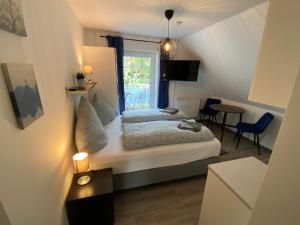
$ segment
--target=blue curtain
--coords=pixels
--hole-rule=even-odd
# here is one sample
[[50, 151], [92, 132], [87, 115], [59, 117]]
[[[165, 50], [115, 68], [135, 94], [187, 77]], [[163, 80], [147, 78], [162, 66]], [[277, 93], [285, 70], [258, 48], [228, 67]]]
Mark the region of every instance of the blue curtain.
[[108, 46], [116, 49], [116, 56], [117, 66], [118, 84], [119, 104], [119, 108], [121, 114], [124, 110], [125, 112], [125, 103], [124, 84], [124, 77], [123, 64], [124, 52], [123, 37], [113, 36], [107, 35], [106, 38], [108, 42]]
[[164, 79], [163, 74], [164, 76], [164, 62], [169, 59], [169, 57], [163, 54], [162, 54], [160, 58], [160, 69], [159, 80], [158, 97], [158, 108], [164, 108], [169, 106], [169, 81]]

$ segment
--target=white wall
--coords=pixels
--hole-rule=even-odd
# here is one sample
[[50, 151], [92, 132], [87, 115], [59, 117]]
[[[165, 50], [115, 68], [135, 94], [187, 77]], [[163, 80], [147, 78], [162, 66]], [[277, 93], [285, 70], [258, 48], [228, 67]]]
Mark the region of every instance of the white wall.
[[0, 30], [0, 62], [20, 62], [33, 64], [44, 110], [44, 115], [24, 130], [18, 129], [5, 82], [2, 72], [0, 72], [0, 171], [1, 182], [0, 189], [0, 199], [12, 225], [57, 225], [66, 224], [64, 216], [64, 201], [73, 175], [71, 159], [73, 152], [73, 102], [66, 97], [65, 86], [72, 85], [72, 73], [78, 72], [81, 59], [82, 28], [66, 0], [47, 0], [41, 1], [27, 0], [23, 2], [23, 10], [28, 37], [23, 38], [4, 31]]
[[6, 212], [5, 209], [4, 209], [2, 204], [0, 200], [0, 219], [1, 225], [11, 225], [11, 224], [8, 217]]
[[[201, 66], [202, 62], [200, 62], [200, 65], [197, 82], [179, 81], [169, 81], [169, 106], [174, 107], [178, 107], [182, 104], [179, 102], [184, 102], [185, 107], [181, 109], [190, 117], [197, 117], [201, 101], [207, 97], [209, 90], [207, 89], [207, 85], [204, 81], [203, 76], [203, 72]], [[177, 50], [175, 60], [198, 60], [200, 59], [189, 50], [179, 41], [177, 41]]]
[[279, 0], [271, 0], [263, 38], [260, 51], [258, 58], [258, 62], [256, 66], [249, 99], [253, 101], [271, 105], [283, 108], [286, 108], [289, 100], [296, 77], [297, 72], [300, 59], [300, 31], [299, 27], [300, 15], [300, 0], [294, 0], [285, 1]]
[[83, 55], [84, 63], [93, 66], [94, 74], [90, 76], [92, 80], [97, 82], [97, 86], [93, 89], [91, 95], [95, 93], [99, 93], [108, 103], [116, 109], [119, 110], [118, 104], [117, 81], [116, 72], [115, 51], [113, 48], [101, 47], [87, 46], [83, 46]]
[[258, 60], [255, 78], [250, 98], [258, 99], [261, 102], [277, 106], [287, 107], [286, 113], [271, 157], [268, 165], [268, 169], [254, 207], [252, 214], [250, 218], [249, 225], [291, 225], [300, 224], [300, 218], [299, 214], [300, 204], [300, 178], [299, 160], [300, 156], [299, 145], [300, 121], [299, 113], [300, 91], [300, 77], [299, 40], [300, 2], [296, 0], [287, 1], [271, 0], [266, 31], [264, 35], [262, 48]]
[[201, 82], [201, 74], [199, 73], [197, 82], [175, 81], [170, 81], [169, 86], [169, 106], [172, 107], [178, 107], [180, 101], [185, 101], [187, 105], [183, 108], [180, 108], [190, 117], [197, 117], [198, 115], [199, 110], [201, 102], [204, 102], [207, 97], [209, 96], [206, 84]]
[[[271, 149], [273, 148], [281, 122], [283, 116], [284, 110], [282, 109], [261, 104], [254, 103], [248, 100], [248, 96], [251, 84], [262, 37], [269, 3], [264, 3], [218, 23], [203, 30], [199, 31], [180, 40], [183, 45], [197, 57], [201, 59], [201, 70], [199, 74], [200, 84], [202, 85], [201, 89], [198, 93], [202, 98], [202, 105], [207, 97], [215, 96], [222, 99], [224, 103], [228, 103], [244, 107], [247, 111], [244, 116], [244, 122], [255, 122], [261, 115], [267, 111], [271, 112], [275, 117], [274, 121], [262, 136], [261, 144]], [[238, 117], [229, 116], [228, 123], [236, 124]], [[190, 92], [189, 88], [186, 88], [186, 92]]]
[[[139, 39], [153, 41], [160, 41], [160, 39], [142, 36], [126, 34], [123, 34], [109, 31], [97, 30], [99, 29], [84, 28], [84, 45], [91, 46], [106, 47], [108, 46], [106, 38], [100, 37], [101, 35], [105, 36], [106, 35], [120, 35], [125, 38]], [[136, 50], [144, 51], [159, 52], [160, 47], [159, 43], [151, 43], [132, 41], [128, 40], [124, 40], [124, 47], [125, 49]]]
[[248, 103], [248, 96], [253, 74], [262, 36], [268, 7], [268, 3], [264, 3], [220, 22], [186, 37], [180, 40], [183, 45], [199, 58], [201, 59], [201, 67], [203, 72], [200, 76], [201, 81], [209, 88], [211, 93], [217, 96], [241, 102]]
[[[249, 225], [293, 225], [300, 224], [300, 218], [299, 214], [300, 204], [300, 176], [299, 161], [300, 157], [299, 144], [300, 122], [299, 112], [300, 92], [300, 69], [295, 83], [287, 109], [287, 111], [274, 148], [262, 186], [254, 207], [250, 220]], [[298, 64], [298, 69], [300, 65]]]

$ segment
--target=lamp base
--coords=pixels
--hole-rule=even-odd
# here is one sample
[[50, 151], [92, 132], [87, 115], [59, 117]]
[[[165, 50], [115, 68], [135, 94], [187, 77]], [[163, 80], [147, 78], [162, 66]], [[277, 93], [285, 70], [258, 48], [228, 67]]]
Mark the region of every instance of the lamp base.
[[91, 177], [87, 175], [86, 175], [79, 177], [77, 181], [77, 184], [81, 186], [84, 185], [88, 184], [91, 180]]

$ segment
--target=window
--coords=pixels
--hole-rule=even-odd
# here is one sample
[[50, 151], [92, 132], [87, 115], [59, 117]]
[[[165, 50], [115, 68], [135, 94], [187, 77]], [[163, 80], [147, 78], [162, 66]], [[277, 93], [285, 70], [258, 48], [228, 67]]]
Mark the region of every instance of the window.
[[124, 60], [124, 82], [125, 100], [125, 104], [126, 110], [145, 109], [156, 108], [157, 98], [157, 62], [158, 54], [154, 52], [125, 51]]

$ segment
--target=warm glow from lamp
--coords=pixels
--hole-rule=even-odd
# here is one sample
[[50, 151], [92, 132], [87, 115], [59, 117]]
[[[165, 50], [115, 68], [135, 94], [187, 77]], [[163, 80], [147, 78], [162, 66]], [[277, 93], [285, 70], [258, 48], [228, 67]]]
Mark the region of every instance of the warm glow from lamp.
[[[73, 160], [75, 172], [78, 173], [84, 172], [88, 171], [89, 167], [89, 165], [88, 154], [84, 152], [80, 152], [82, 153], [78, 153], [73, 156]], [[77, 183], [80, 185], [84, 185], [90, 182], [91, 178], [89, 177], [91, 176], [85, 175], [78, 177]]]
[[168, 43], [165, 43], [164, 47], [165, 51], [169, 51], [171, 46], [170, 47], [170, 43], [166, 42]]
[[175, 56], [176, 52], [176, 45], [175, 41], [171, 40], [170, 37], [170, 21], [173, 17], [174, 13], [174, 10], [172, 9], [169, 9], [165, 10], [165, 16], [168, 21], [168, 34], [167, 38], [163, 41], [161, 43], [161, 54], [169, 59], [173, 58]]
[[83, 71], [85, 75], [89, 75], [93, 74], [93, 67], [90, 65], [83, 65]]
[[73, 156], [74, 165], [75, 171], [76, 172], [78, 173], [87, 171], [89, 168], [88, 154], [84, 152], [80, 152], [82, 153], [78, 153]]
[[162, 54], [168, 56], [169, 58], [173, 58], [175, 56], [176, 52], [176, 45], [175, 41], [172, 40], [168, 38], [162, 42], [161, 43], [161, 48]]

